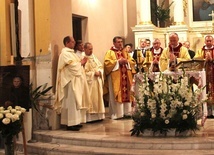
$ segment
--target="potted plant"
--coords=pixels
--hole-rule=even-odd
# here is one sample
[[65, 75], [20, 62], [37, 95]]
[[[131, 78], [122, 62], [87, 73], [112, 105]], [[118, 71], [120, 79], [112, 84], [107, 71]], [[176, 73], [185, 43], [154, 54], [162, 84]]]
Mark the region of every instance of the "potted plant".
[[[46, 99], [50, 99], [52, 96], [49, 92], [52, 88], [54, 86], [49, 86], [49, 88], [47, 83], [46, 83], [37, 87], [38, 88], [33, 89], [33, 85], [31, 82], [30, 87], [30, 99], [32, 110], [32, 125], [34, 125], [34, 108], [36, 112], [37, 112], [42, 116], [41, 112], [38, 107], [39, 106], [38, 102], [40, 98], [45, 97]], [[35, 138], [34, 137], [33, 130], [34, 132], [34, 127], [32, 127], [32, 135], [31, 140], [27, 141], [30, 143], [32, 143], [36, 142]]]
[[155, 4], [154, 7], [154, 11], [155, 15], [158, 20], [160, 28], [161, 27], [165, 27], [165, 25], [167, 21], [170, 17], [170, 8], [173, 3], [173, 1], [167, 6], [169, 7], [164, 7], [165, 1], [167, 0], [163, 0], [161, 4], [159, 5]]

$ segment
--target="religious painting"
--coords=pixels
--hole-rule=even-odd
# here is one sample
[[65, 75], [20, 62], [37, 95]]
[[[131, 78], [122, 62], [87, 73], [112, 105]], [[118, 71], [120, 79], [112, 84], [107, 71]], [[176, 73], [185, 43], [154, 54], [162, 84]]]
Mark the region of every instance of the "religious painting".
[[214, 0], [192, 0], [192, 4], [193, 20], [194, 22], [201, 21], [210, 21], [212, 20], [212, 16], [211, 15], [213, 9], [214, 11]]
[[29, 106], [30, 106], [29, 84], [30, 68], [28, 65], [20, 66], [14, 66], [10, 65], [12, 66], [0, 66], [0, 106], [4, 106], [6, 104], [11, 104], [13, 107], [13, 105], [22, 104], [18, 106], [21, 106], [27, 109], [27, 111]]

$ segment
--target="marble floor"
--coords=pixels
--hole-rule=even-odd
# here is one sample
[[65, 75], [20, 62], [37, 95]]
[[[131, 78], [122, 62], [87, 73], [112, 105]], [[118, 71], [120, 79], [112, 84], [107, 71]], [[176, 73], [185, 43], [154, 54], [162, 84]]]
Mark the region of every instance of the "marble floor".
[[[127, 119], [113, 120], [106, 118], [105, 120], [97, 122], [83, 124], [83, 126], [80, 131], [68, 131], [64, 128], [57, 130], [39, 130], [35, 132], [39, 141], [42, 141], [32, 144], [27, 144], [28, 148], [37, 146], [41, 149], [44, 144], [46, 148], [51, 147], [48, 149], [52, 150], [55, 145], [59, 146], [66, 150], [65, 148], [70, 149], [71, 146], [65, 143], [70, 143], [76, 146], [72, 149], [76, 149], [76, 153], [59, 153], [62, 154], [70, 155], [82, 154], [111, 155], [115, 154], [120, 155], [157, 155], [155, 154], [162, 155], [178, 155], [176, 154], [183, 155], [214, 155], [214, 119], [207, 119], [204, 126], [199, 128], [201, 129], [191, 136], [187, 137], [144, 137], [142, 136], [138, 137], [130, 135], [130, 129], [132, 129], [132, 119]], [[53, 136], [56, 139], [49, 141], [46, 140]], [[42, 155], [39, 153], [31, 153], [28, 155]], [[84, 153], [77, 152], [84, 148]], [[23, 154], [22, 152], [18, 152], [15, 154], [19, 155]], [[105, 151], [102, 153], [98, 153], [95, 151]], [[55, 153], [47, 153], [46, 155], [51, 155]], [[68, 141], [69, 137], [73, 141], [71, 142]], [[83, 146], [83, 139], [86, 141]], [[60, 137], [61, 140], [55, 140]], [[92, 143], [94, 143], [93, 145], [94, 151], [92, 148]], [[86, 154], [87, 148], [89, 153]], [[199, 126], [201, 121], [198, 121]], [[62, 139], [66, 139], [64, 142]], [[2, 155], [1, 152], [0, 150], [0, 155]], [[87, 144], [87, 140], [89, 144]], [[114, 152], [116, 153], [109, 153]]]

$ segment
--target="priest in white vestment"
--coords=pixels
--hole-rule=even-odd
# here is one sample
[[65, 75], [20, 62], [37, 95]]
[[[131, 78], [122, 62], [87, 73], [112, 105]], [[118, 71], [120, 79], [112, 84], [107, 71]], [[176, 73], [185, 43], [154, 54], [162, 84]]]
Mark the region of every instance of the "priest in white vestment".
[[68, 36], [64, 38], [63, 42], [65, 46], [62, 50], [60, 55], [59, 57], [57, 73], [56, 90], [56, 100], [54, 105], [54, 109], [56, 110], [58, 114], [61, 114], [61, 123], [62, 125], [66, 125], [68, 130], [72, 130], [77, 131], [82, 127], [81, 123], [85, 123], [86, 121], [86, 111], [88, 108], [88, 104], [90, 104], [90, 99], [88, 91], [88, 87], [85, 74], [83, 67], [87, 61], [87, 58], [83, 58], [82, 60], [76, 55], [73, 49], [75, 44], [75, 39], [74, 41], [73, 37]]
[[103, 72], [103, 66], [102, 64], [93, 53], [93, 46], [91, 43], [87, 42], [86, 44], [85, 42], [84, 48], [85, 54], [88, 59], [85, 65], [85, 70], [87, 81], [89, 88], [89, 92], [91, 100], [91, 105], [89, 105], [89, 109], [87, 115], [87, 122], [95, 121], [99, 120], [103, 120], [105, 117], [105, 108], [103, 98], [103, 87], [104, 83]]
[[84, 50], [84, 45], [82, 41], [83, 40], [77, 40], [74, 48], [75, 53], [77, 54], [80, 59], [83, 59], [85, 55]]

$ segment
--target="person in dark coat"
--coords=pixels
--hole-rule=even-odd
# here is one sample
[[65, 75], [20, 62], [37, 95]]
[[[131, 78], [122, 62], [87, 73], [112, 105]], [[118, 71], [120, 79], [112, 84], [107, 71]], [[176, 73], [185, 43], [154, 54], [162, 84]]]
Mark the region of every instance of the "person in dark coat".
[[12, 107], [19, 106], [23, 107], [24, 108], [28, 111], [30, 107], [30, 100], [29, 87], [25, 86], [23, 82], [23, 78], [20, 76], [14, 76], [12, 82], [12, 87], [10, 88], [9, 97], [8, 101], [5, 102], [5, 104], [11, 104]]
[[185, 41], [183, 44], [183, 46], [187, 48], [188, 50], [189, 56], [190, 54], [191, 59], [195, 56], [195, 52], [191, 50], [190, 49], [190, 42], [189, 41]]

